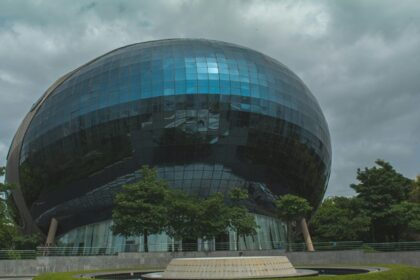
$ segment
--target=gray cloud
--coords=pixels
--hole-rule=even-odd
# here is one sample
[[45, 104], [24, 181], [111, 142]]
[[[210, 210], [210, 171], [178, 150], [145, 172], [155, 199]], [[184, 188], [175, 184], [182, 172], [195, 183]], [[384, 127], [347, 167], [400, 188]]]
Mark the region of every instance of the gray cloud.
[[349, 183], [354, 182], [356, 168], [372, 165], [375, 158], [383, 158], [389, 161], [406, 176], [413, 177], [420, 172], [420, 111], [417, 106], [420, 102], [420, 4], [416, 1], [403, 1], [397, 5], [391, 0], [361, 1], [107, 1], [10, 1], [0, 1], [0, 165], [4, 165], [8, 147], [20, 122], [32, 104], [55, 79], [83, 63], [110, 50], [131, 43], [164, 38], [183, 37], [196, 37], [222, 40], [237, 43], [263, 52], [285, 63], [302, 78], [317, 97], [329, 123], [333, 145], [333, 170], [327, 195], [350, 195]]

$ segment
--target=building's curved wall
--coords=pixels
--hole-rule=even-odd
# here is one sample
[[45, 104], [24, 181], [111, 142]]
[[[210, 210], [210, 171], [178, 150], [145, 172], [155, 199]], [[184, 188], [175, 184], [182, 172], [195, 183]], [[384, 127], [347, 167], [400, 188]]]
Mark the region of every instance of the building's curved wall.
[[19, 171], [20, 187], [31, 214], [42, 231], [46, 232], [50, 219], [55, 216], [59, 221], [59, 234], [84, 225], [109, 219], [112, 206], [112, 197], [121, 185], [138, 179], [137, 171], [142, 164], [156, 166], [160, 176], [168, 180], [170, 186], [203, 196], [219, 191], [225, 193], [237, 185], [247, 188], [252, 196], [247, 205], [253, 212], [273, 216], [272, 201], [277, 194], [294, 193], [305, 197], [316, 207], [321, 200], [329, 177], [331, 158], [330, 140], [327, 125], [317, 102], [302, 81], [283, 65], [270, 58], [252, 50], [221, 42], [202, 40], [177, 39], [141, 43], [125, 47], [109, 53], [80, 68], [64, 80], [39, 104], [25, 134], [18, 161], [9, 168]]
[[[148, 247], [150, 251], [183, 251], [216, 249], [219, 250], [255, 250], [279, 248], [284, 248], [285, 234], [285, 229], [284, 224], [277, 219], [262, 215], [254, 214], [255, 220], [258, 226], [256, 236], [251, 236], [241, 237], [237, 243], [235, 231], [229, 230], [228, 237], [223, 241], [217, 240], [216, 244], [207, 241], [199, 242], [192, 240], [175, 241], [164, 233], [148, 235]], [[113, 235], [110, 229], [113, 220], [107, 220], [79, 227], [78, 227], [66, 233], [58, 238], [58, 246], [70, 248], [68, 254], [71, 254], [83, 249], [83, 254], [110, 254], [118, 252], [131, 252], [144, 251], [144, 240], [142, 236], [138, 236], [126, 237], [118, 235]]]

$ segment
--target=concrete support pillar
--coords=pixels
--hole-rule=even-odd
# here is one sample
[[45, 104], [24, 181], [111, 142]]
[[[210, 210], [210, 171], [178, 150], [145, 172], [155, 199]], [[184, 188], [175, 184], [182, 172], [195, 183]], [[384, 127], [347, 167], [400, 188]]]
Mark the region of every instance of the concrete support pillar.
[[202, 243], [203, 243], [201, 238], [198, 238], [197, 241], [197, 251], [202, 251]]
[[315, 251], [313, 245], [311, 238], [305, 218], [304, 217], [301, 221], [301, 226], [302, 232], [307, 248], [308, 251], [311, 252]]
[[51, 246], [53, 245], [55, 241], [55, 237], [58, 225], [58, 223], [57, 219], [53, 218], [52, 217], [50, 224], [48, 233], [46, 241], [46, 246]]

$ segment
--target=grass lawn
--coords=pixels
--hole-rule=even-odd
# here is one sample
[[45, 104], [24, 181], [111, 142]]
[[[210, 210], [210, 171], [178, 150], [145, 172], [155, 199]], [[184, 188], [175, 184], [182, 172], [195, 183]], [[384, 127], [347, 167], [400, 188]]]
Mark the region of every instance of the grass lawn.
[[151, 272], [155, 271], [164, 270], [165, 269], [161, 267], [139, 266], [138, 267], [119, 269], [96, 270], [75, 271], [71, 272], [65, 272], [45, 273], [41, 274], [33, 278], [33, 280], [68, 280], [81, 279], [83, 278], [78, 278], [79, 275], [84, 274], [104, 272], [122, 272], [141, 271], [148, 272], [146, 271], [151, 271]]
[[[368, 273], [364, 274], [342, 275], [335, 276], [327, 275], [321, 277], [320, 279], [325, 280], [342, 280], [340, 279], [347, 280], [420, 280], [420, 267], [416, 267], [403, 265], [378, 265], [377, 264], [373, 265], [359, 266], [360, 267], [384, 267], [390, 269], [386, 271]], [[301, 279], [308, 279], [313, 277], [302, 277]], [[357, 268], [357, 266], [348, 266], [348, 267]], [[341, 267], [345, 267], [347, 266], [339, 266]]]
[[[345, 275], [337, 276], [321, 276], [320, 280], [390, 280], [420, 280], [420, 267], [416, 267], [401, 265], [374, 265], [374, 267], [386, 267], [390, 269], [386, 271], [363, 274]], [[75, 272], [49, 273], [42, 274], [34, 278], [34, 280], [70, 280], [79, 279], [77, 275], [90, 273], [97, 272], [107, 272], [140, 271], [154, 271], [159, 270], [159, 268], [145, 267], [137, 267], [132, 269], [110, 270], [81, 271]], [[295, 278], [300, 280], [307, 279], [314, 279], [314, 277], [301, 277]], [[280, 278], [283, 279], [293, 279], [291, 278]], [[270, 280], [265, 278], [264, 280]], [[278, 278], [272, 278], [275, 279], [280, 279]]]

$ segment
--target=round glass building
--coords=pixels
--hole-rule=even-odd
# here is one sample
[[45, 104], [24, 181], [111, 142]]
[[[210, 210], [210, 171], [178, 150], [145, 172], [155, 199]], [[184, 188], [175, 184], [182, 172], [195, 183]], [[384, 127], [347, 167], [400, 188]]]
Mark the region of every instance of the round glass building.
[[[168, 181], [170, 187], [203, 197], [219, 191], [226, 195], [233, 187], [243, 187], [251, 195], [246, 207], [254, 214], [259, 227], [257, 236], [241, 240], [241, 248], [274, 248], [284, 240], [283, 224], [276, 219], [273, 202], [278, 196], [289, 193], [305, 197], [315, 209], [322, 200], [330, 174], [331, 156], [330, 137], [326, 121], [315, 98], [301, 80], [285, 66], [274, 59], [256, 51], [230, 43], [198, 39], [171, 39], [134, 44], [114, 50], [91, 61], [57, 80], [32, 107], [20, 126], [14, 138], [8, 155], [6, 180], [19, 186], [12, 192], [21, 223], [27, 233], [40, 231], [46, 234], [53, 217], [58, 221], [58, 242], [66, 246], [112, 248], [121, 251], [131, 248], [142, 250], [142, 238], [138, 236], [127, 238], [112, 235], [110, 229], [113, 198], [123, 185], [139, 179], [139, 168], [143, 165], [155, 166], [160, 177]], [[165, 234], [149, 236], [150, 250], [167, 250], [171, 241]], [[235, 234], [230, 233], [215, 240], [226, 242], [232, 250], [235, 245]]]

